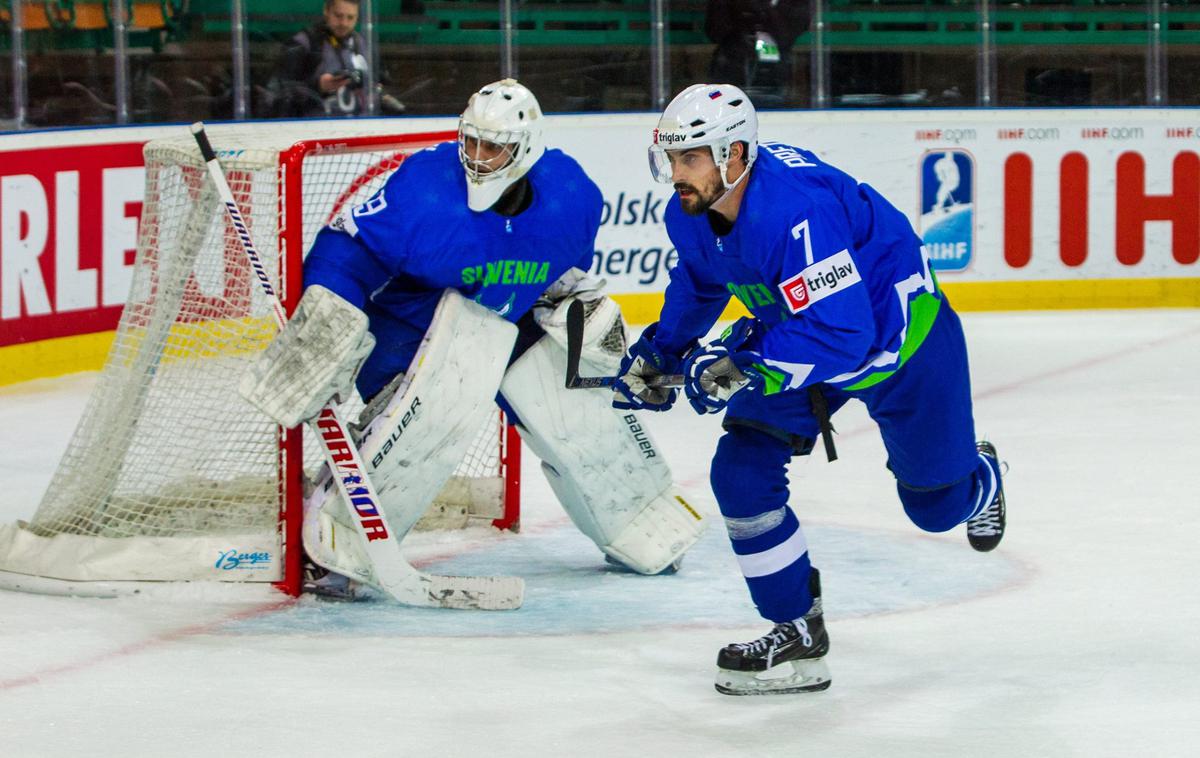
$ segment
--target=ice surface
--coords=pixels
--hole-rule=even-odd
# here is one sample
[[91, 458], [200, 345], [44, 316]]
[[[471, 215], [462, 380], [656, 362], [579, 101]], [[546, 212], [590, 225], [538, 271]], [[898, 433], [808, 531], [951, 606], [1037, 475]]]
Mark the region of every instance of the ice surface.
[[[436, 571], [518, 574], [527, 578], [527, 604], [519, 612], [416, 611], [381, 602], [337, 604], [279, 599], [246, 601], [219, 588], [188, 587], [112, 601], [0, 593], [0, 756], [122, 755], [573, 756], [1193, 756], [1200, 744], [1200, 453], [1200, 310], [967, 314], [979, 435], [993, 439], [1008, 464], [1009, 533], [995, 554], [975, 554], [961, 531], [927, 536], [908, 523], [898, 505], [875, 428], [856, 404], [835, 416], [841, 460], [828, 465], [817, 455], [792, 465], [793, 498], [824, 580], [834, 685], [823, 694], [730, 699], [711, 688], [716, 650], [767, 630], [750, 605], [718, 520], [675, 577], [640, 577], [612, 571], [561, 513], [530, 454], [525, 461], [523, 533], [423, 538], [410, 554]], [[30, 517], [81, 410], [93, 378], [77, 376], [0, 388], [0, 521]], [[715, 515], [706, 475], [720, 423], [681, 407], [647, 419], [695, 506]]]

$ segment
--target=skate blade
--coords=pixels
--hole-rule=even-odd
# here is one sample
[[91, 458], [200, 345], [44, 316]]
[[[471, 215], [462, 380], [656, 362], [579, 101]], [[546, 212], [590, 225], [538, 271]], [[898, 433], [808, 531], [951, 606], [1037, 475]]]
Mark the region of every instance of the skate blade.
[[368, 600], [368, 596], [358, 587], [332, 587], [315, 583], [305, 583], [302, 587], [302, 594], [312, 596], [322, 601], [335, 602], [356, 602]]
[[827, 689], [832, 683], [830, 672], [823, 658], [789, 661], [760, 672], [745, 672], [719, 668], [715, 684], [716, 690], [723, 694], [736, 696], [789, 694], [821, 691]]

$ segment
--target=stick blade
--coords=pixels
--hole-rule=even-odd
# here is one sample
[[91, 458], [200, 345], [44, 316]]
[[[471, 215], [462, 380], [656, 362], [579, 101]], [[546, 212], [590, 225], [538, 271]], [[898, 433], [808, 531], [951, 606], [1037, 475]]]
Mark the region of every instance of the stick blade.
[[524, 593], [524, 580], [518, 577], [504, 577], [432, 576], [427, 592], [432, 604], [438, 607], [465, 610], [514, 610], [522, 606]]
[[566, 318], [567, 350], [566, 388], [574, 388], [579, 386], [579, 372], [585, 323], [585, 316], [583, 303], [579, 299], [575, 299], [569, 304]]
[[[402, 560], [398, 561], [389, 554], [373, 561], [372, 576], [360, 579], [402, 604], [417, 607], [428, 607], [467, 610], [514, 610], [522, 605], [524, 593], [524, 580], [519, 577], [491, 576], [448, 576], [423, 573]], [[399, 577], [396, 581], [389, 582], [382, 579], [384, 575]]]

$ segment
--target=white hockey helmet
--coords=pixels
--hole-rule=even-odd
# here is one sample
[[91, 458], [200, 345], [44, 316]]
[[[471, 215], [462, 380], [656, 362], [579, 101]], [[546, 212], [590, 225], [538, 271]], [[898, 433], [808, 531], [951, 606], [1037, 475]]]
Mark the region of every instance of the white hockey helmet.
[[[511, 185], [523, 177], [544, 154], [543, 113], [532, 92], [514, 79], [504, 79], [485, 86], [472, 95], [460, 119], [458, 133], [459, 156], [466, 173], [469, 207], [477, 212], [491, 207]], [[478, 155], [467, 154], [466, 138], [502, 146], [506, 154], [500, 161], [483, 162]]]
[[[695, 84], [680, 92], [666, 107], [653, 134], [653, 142], [649, 149], [650, 170], [656, 182], [671, 183], [672, 172], [666, 151], [685, 150], [696, 147], [709, 146], [726, 190], [732, 188], [747, 175], [757, 156], [758, 147], [756, 111], [748, 96], [739, 88], [728, 84]], [[746, 142], [746, 171], [733, 183], [727, 182], [726, 167], [730, 154], [730, 146], [736, 142]]]

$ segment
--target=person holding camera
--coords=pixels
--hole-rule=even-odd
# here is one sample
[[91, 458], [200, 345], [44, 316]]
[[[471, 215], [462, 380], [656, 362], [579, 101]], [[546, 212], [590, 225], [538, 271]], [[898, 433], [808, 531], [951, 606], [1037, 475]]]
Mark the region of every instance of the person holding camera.
[[704, 32], [716, 45], [709, 67], [708, 82], [729, 82], [745, 89], [748, 95], [761, 107], [780, 107], [788, 104], [793, 72], [792, 49], [798, 36], [808, 29], [810, 17], [809, 0], [707, 0]]
[[284, 52], [278, 77], [279, 92], [275, 110], [277, 115], [306, 117], [319, 116], [349, 117], [366, 113], [367, 107], [364, 79], [368, 68], [365, 39], [355, 30], [359, 19], [360, 0], [325, 0], [322, 18], [311, 27], [297, 33], [289, 42]]

